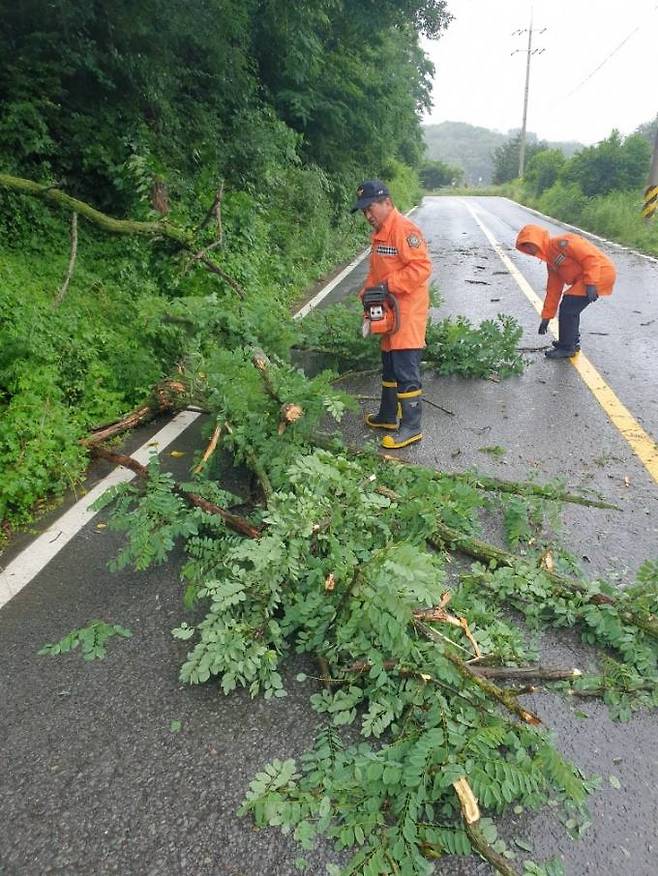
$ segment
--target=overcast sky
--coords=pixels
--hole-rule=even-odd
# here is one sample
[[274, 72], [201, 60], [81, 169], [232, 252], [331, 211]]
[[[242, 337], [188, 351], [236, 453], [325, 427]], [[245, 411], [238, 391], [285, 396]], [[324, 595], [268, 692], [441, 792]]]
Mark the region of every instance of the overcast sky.
[[[658, 111], [657, 0], [532, 0], [447, 0], [454, 19], [440, 40], [423, 43], [436, 68], [433, 96], [434, 107], [424, 122], [459, 121], [502, 131], [521, 127], [527, 41], [531, 10], [533, 15], [533, 48], [546, 50], [531, 57], [530, 83], [527, 128], [546, 140], [576, 140], [589, 145], [607, 137], [614, 127], [629, 135], [639, 124], [652, 120]], [[520, 29], [525, 33], [514, 36], [513, 31]]]

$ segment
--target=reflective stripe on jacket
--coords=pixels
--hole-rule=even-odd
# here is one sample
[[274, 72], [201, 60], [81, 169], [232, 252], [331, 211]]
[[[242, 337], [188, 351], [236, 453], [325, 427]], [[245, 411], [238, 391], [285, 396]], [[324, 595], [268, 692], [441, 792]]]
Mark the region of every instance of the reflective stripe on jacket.
[[547, 263], [548, 275], [546, 293], [542, 313], [542, 319], [550, 319], [555, 316], [565, 285], [569, 287], [565, 292], [570, 295], [585, 296], [585, 286], [595, 285], [600, 296], [611, 295], [616, 277], [616, 271], [613, 262], [589, 240], [572, 233], [567, 233], [551, 238], [547, 230], [537, 225], [526, 225], [519, 231], [515, 247], [524, 253], [523, 244], [532, 243], [538, 248], [537, 256]]
[[390, 292], [394, 294], [398, 302], [400, 313], [400, 328], [395, 334], [382, 336], [381, 345], [382, 350], [417, 349], [425, 346], [425, 334], [429, 310], [429, 280], [432, 270], [426, 242], [419, 228], [395, 208], [386, 219], [381, 228], [373, 232], [369, 268], [364, 288], [375, 286], [386, 281]]

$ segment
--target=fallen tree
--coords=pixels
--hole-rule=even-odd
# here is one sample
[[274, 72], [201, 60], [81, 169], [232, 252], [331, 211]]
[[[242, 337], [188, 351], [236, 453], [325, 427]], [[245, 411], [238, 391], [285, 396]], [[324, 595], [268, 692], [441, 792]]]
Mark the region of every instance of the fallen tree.
[[[200, 488], [212, 481], [214, 449], [220, 447], [266, 482], [245, 519], [259, 534], [236, 543], [225, 515], [208, 509], [176, 510], [176, 525], [190, 552], [184, 575], [192, 588], [201, 619], [183, 623], [173, 634], [191, 645], [180, 678], [191, 685], [217, 679], [226, 694], [239, 685], [266, 697], [286, 696], [282, 667], [291, 651], [302, 652], [319, 661], [320, 677], [300, 676], [323, 723], [313, 748], [299, 761], [275, 760], [255, 776], [241, 810], [260, 823], [285, 827], [307, 849], [323, 834], [352, 856], [344, 874], [427, 873], [428, 861], [445, 854], [479, 852], [501, 873], [515, 873], [512, 852], [489, 819], [509, 806], [535, 808], [553, 797], [563, 803], [572, 819], [584, 818], [590, 783], [557, 752], [537, 715], [521, 703], [522, 695], [535, 688], [503, 686], [512, 681], [532, 679], [566, 685], [566, 692], [602, 695], [613, 709], [615, 698], [631, 708], [658, 702], [654, 629], [658, 580], [624, 594], [549, 570], [543, 550], [518, 556], [477, 539], [478, 516], [490, 493], [474, 478], [458, 482], [418, 466], [399, 466], [334, 445], [332, 451], [315, 446], [318, 419], [341, 408], [327, 381], [308, 381], [288, 365], [243, 350], [231, 360], [239, 373], [209, 369], [204, 404], [210, 412], [210, 440], [197, 473]], [[616, 658], [601, 657], [602, 676], [589, 676], [570, 669], [536, 667], [522, 627], [508, 613], [525, 605], [529, 620], [580, 626], [587, 641], [599, 644]], [[128, 545], [122, 561], [141, 565], [147, 527], [162, 527], [147, 505], [151, 481], [163, 490], [155, 462], [146, 479], [146, 492], [119, 495], [115, 525], [126, 529]], [[455, 550], [485, 561], [459, 573], [448, 562]], [[353, 725], [365, 740], [355, 745], [342, 737], [345, 725]], [[299, 415], [287, 421], [281, 412], [292, 404]]]
[[[79, 215], [100, 228], [112, 234], [148, 236], [154, 238], [163, 238], [170, 241], [178, 247], [192, 254], [193, 260], [199, 262], [227, 283], [240, 298], [244, 298], [245, 293], [241, 286], [214, 260], [208, 255], [209, 247], [200, 242], [195, 233], [163, 218], [152, 222], [115, 218], [106, 214], [83, 201], [68, 194], [55, 185], [39, 183], [31, 180], [0, 173], [0, 187], [22, 194], [31, 196], [68, 210], [75, 216]], [[60, 290], [59, 301], [63, 295]], [[203, 225], [198, 231], [203, 231]]]

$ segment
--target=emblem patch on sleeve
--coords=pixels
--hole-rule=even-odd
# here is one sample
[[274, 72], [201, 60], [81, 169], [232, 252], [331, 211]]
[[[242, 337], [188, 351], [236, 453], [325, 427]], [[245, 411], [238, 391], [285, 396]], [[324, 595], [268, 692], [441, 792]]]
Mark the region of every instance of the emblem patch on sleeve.
[[561, 249], [565, 249], [568, 245], [568, 241], [563, 239], [564, 240], [560, 240], [558, 245]]
[[410, 247], [415, 248], [419, 248], [422, 242], [421, 238], [414, 234], [410, 234], [406, 239]]

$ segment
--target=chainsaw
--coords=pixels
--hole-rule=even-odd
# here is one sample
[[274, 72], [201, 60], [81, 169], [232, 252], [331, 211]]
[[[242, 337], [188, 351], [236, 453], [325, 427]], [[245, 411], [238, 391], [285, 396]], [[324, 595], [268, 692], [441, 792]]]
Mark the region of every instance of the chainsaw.
[[364, 322], [362, 332], [364, 337], [370, 334], [382, 335], [387, 334], [393, 334], [398, 331], [400, 323], [399, 305], [395, 296], [388, 291], [385, 285], [381, 285], [365, 289], [362, 299], [364, 310]]

